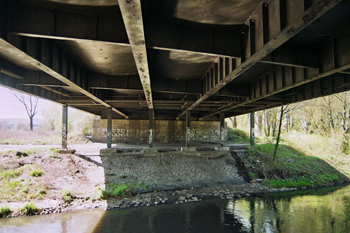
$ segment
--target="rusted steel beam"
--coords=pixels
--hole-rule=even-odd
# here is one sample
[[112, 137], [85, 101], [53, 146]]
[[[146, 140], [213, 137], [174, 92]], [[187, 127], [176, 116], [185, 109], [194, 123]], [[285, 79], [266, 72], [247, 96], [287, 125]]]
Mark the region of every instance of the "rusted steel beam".
[[[14, 46], [6, 41], [0, 38], [0, 53], [6, 57], [12, 59], [21, 59], [21, 61], [25, 63], [29, 66], [35, 67], [40, 70], [53, 77], [77, 91], [84, 95], [101, 104], [106, 107], [112, 107], [106, 103], [102, 100], [89, 92], [69, 79], [53, 69], [36, 59], [24, 52]], [[121, 112], [114, 108], [112, 108], [113, 111], [121, 115], [126, 118], [129, 118], [125, 114]]]
[[149, 109], [153, 109], [153, 103], [151, 86], [149, 70], [146, 47], [143, 22], [142, 15], [141, 4], [140, 0], [132, 0], [134, 1], [126, 0], [119, 0], [119, 5], [122, 15], [124, 23], [132, 50], [134, 58], [138, 71], [143, 88], [145, 96]]
[[318, 68], [318, 52], [316, 47], [292, 47], [283, 45], [277, 49], [264, 58], [260, 62], [262, 63], [280, 65], [285, 66], [305, 68]]
[[[304, 92], [314, 98], [329, 94], [340, 92], [347, 86], [346, 83], [347, 79], [341, 79], [338, 75], [336, 79], [334, 75], [344, 73], [343, 75], [347, 75], [346, 72], [350, 67], [350, 59], [348, 55], [350, 52], [350, 47], [347, 42], [350, 41], [350, 29], [325, 41], [319, 45], [319, 50], [322, 55], [322, 58], [319, 63], [319, 69], [309, 69], [285, 67], [280, 67], [270, 72], [256, 80], [251, 85], [252, 87], [264, 85], [268, 89], [263, 93], [257, 93], [253, 91], [249, 100], [243, 102], [238, 104], [236, 103], [232, 103], [220, 110], [203, 117], [203, 119], [220, 113], [220, 111], [226, 111], [246, 105], [268, 97], [315, 81], [324, 78], [331, 76], [339, 82], [337, 87], [326, 93], [322, 93], [321, 84], [318, 86], [310, 87], [310, 91]], [[289, 92], [285, 96], [292, 98], [294, 103], [295, 102], [299, 101], [292, 96], [298, 95], [298, 93]], [[317, 94], [311, 92], [311, 90], [319, 90]], [[258, 81], [265, 78], [267, 83]], [[324, 89], [330, 85], [322, 85]], [[335, 45], [334, 41], [338, 41]]]
[[[192, 110], [215, 93], [217, 92], [223, 87], [246, 71], [258, 62], [260, 61], [287, 41], [325, 13], [340, 2], [337, 0], [319, 0], [305, 11], [289, 12], [288, 9], [295, 10], [294, 8], [287, 8], [285, 13], [290, 17], [286, 20], [282, 22], [282, 27], [284, 29], [277, 33], [275, 37], [271, 38], [267, 43], [259, 43], [265, 38], [263, 34], [264, 31], [254, 31], [254, 44], [250, 43], [250, 39], [244, 56], [242, 56], [242, 63], [217, 84], [205, 93], [194, 104], [189, 107], [178, 116], [177, 119], [181, 118], [188, 110]], [[254, 20], [255, 25], [259, 23], [258, 21], [262, 21], [262, 14], [258, 14]], [[251, 23], [254, 16], [253, 12], [252, 17], [247, 23]], [[251, 54], [251, 49], [255, 50], [257, 51]], [[261, 4], [258, 8], [262, 8]], [[278, 11], [282, 9], [274, 9]]]
[[[102, 43], [110, 43], [117, 44], [121, 46], [130, 46], [121, 15], [117, 13], [113, 14], [109, 13], [77, 13], [65, 11], [57, 9], [44, 8], [21, 2], [13, 1], [9, 1], [9, 11], [4, 6], [4, 14], [0, 14], [5, 19], [9, 18], [9, 23], [3, 22], [9, 25], [8, 31], [17, 35], [49, 39], [77, 41], [84, 40], [93, 40]], [[239, 44], [240, 32], [235, 28], [231, 26], [222, 27], [222, 29], [214, 29], [192, 28], [168, 23], [163, 21], [148, 19], [144, 24], [145, 37], [148, 48], [166, 51], [190, 52], [195, 54], [238, 58], [240, 55], [240, 47], [235, 45]], [[7, 12], [17, 12], [17, 14], [12, 14], [8, 17], [6, 17]], [[206, 35], [216, 34], [211, 38]], [[199, 40], [203, 43], [192, 43]], [[6, 36], [7, 30], [4, 33]], [[83, 24], [80, 22], [87, 22]], [[113, 28], [117, 30], [110, 30]]]
[[53, 88], [45, 86], [41, 85], [43, 86], [39, 86], [42, 88], [53, 92], [61, 95], [65, 97], [72, 97], [72, 96], [68, 94], [63, 92], [64, 91], [57, 90]]

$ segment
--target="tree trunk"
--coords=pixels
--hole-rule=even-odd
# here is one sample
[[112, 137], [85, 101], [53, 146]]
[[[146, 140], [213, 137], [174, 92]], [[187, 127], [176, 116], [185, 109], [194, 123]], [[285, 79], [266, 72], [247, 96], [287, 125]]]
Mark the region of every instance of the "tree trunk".
[[327, 101], [328, 107], [328, 112], [329, 120], [331, 128], [331, 133], [334, 138], [334, 132], [335, 126], [334, 122], [333, 115], [332, 107], [330, 97], [326, 98], [328, 99], [328, 103]]
[[275, 162], [278, 148], [280, 139], [281, 129], [282, 124], [283, 116], [284, 109], [282, 105], [280, 112], [280, 117], [279, 121], [278, 132], [277, 136], [276, 143], [273, 155], [273, 163]]
[[29, 117], [30, 119], [30, 131], [33, 131], [33, 116]]
[[[348, 94], [344, 93], [342, 107], [343, 108], [341, 128], [342, 128], [342, 135], [341, 150], [343, 153], [347, 153], [350, 149], [349, 141], [349, 137], [350, 125], [348, 121], [349, 121], [350, 116], [348, 116], [347, 111], [347, 95]], [[350, 108], [349, 111], [350, 113]]]
[[232, 128], [237, 128], [237, 123], [236, 116], [232, 117], [229, 117], [230, 120], [232, 125]]

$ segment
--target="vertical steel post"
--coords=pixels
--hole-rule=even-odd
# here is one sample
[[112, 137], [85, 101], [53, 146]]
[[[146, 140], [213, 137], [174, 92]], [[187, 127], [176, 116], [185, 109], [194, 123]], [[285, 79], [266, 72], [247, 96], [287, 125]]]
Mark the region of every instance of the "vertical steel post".
[[109, 108], [107, 114], [107, 147], [110, 148], [111, 148], [112, 142], [112, 110], [113, 109]]
[[149, 109], [149, 147], [152, 148], [153, 146], [153, 125], [154, 115], [154, 111], [153, 109]]
[[68, 107], [67, 105], [63, 105], [62, 112], [62, 147], [63, 149], [67, 149], [67, 145], [68, 123]]
[[255, 137], [255, 126], [254, 113], [250, 113], [250, 145], [254, 145]]
[[189, 147], [191, 142], [191, 111], [187, 111], [186, 114], [186, 147]]
[[225, 136], [225, 114], [224, 112], [220, 112], [220, 142], [221, 146], [224, 146]]

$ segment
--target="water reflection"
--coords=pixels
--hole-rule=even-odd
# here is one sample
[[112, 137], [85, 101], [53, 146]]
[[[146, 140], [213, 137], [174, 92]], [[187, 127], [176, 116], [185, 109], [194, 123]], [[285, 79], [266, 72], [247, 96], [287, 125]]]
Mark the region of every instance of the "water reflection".
[[131, 232], [159, 233], [170, 232], [240, 232], [259, 233], [276, 232], [321, 233], [350, 232], [350, 186], [347, 187], [309, 190], [296, 193], [281, 193], [268, 195], [262, 198], [245, 198], [234, 200], [212, 200], [195, 203], [179, 205], [165, 205], [153, 207], [145, 207], [122, 210], [102, 211], [100, 210], [61, 214], [46, 216], [9, 219], [0, 219], [0, 232], [118, 232], [126, 233]]
[[88, 233], [93, 231], [103, 215], [104, 215], [105, 211], [101, 210], [89, 210], [85, 211], [77, 211], [73, 212], [50, 215], [40, 216], [35, 216], [16, 218], [10, 218], [0, 219], [0, 233], [13, 233], [17, 232], [36, 233], [57, 233], [80, 232], [84, 232]]
[[126, 210], [117, 210], [108, 212], [104, 215], [102, 220], [96, 228], [94, 232], [148, 232], [152, 233], [165, 232], [239, 232], [256, 233], [279, 232], [321, 233], [325, 232], [329, 233], [334, 232], [349, 232], [350, 206], [350, 187], [344, 187], [338, 190], [333, 188], [309, 190], [301, 192], [272, 194], [261, 198], [245, 198], [234, 200], [213, 200], [183, 205], [169, 205], [147, 208], [141, 208]]

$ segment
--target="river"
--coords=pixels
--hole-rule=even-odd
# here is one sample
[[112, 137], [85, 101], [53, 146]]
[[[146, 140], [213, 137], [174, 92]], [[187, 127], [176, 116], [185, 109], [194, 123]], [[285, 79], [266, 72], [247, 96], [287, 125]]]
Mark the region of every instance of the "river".
[[236, 232], [263, 233], [268, 232], [313, 233], [350, 233], [350, 186], [323, 188], [293, 192], [274, 193], [259, 197], [241, 198], [233, 200], [212, 199], [194, 203], [189, 203], [178, 205], [170, 204], [157, 206], [126, 209], [116, 209], [108, 211], [98, 210], [89, 210], [43, 216], [36, 216], [7, 219], [0, 219], [0, 232], [10, 233], [19, 232], [34, 233], [67, 232], [107, 232], [127, 233], [136, 232], [148, 233], [186, 232], [191, 233], [196, 232], [200, 233], [213, 232]]

